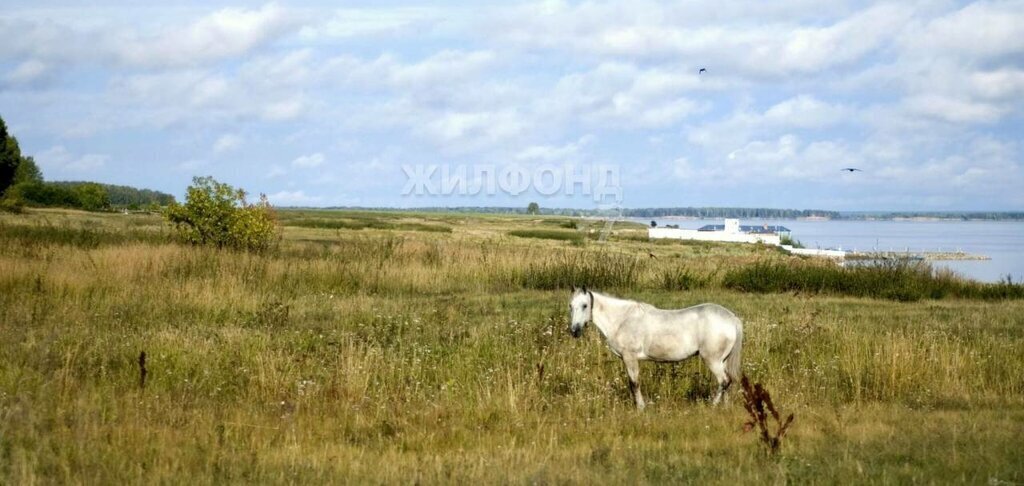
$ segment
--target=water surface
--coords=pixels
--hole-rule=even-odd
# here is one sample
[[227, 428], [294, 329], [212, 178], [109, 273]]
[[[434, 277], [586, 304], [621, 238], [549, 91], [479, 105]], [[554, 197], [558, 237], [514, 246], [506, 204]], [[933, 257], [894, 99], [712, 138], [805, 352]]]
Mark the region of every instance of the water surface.
[[[995, 282], [1009, 276], [1016, 282], [1024, 281], [1024, 222], [1006, 221], [816, 221], [794, 220], [741, 220], [741, 224], [763, 224], [787, 226], [792, 232], [792, 237], [809, 248], [837, 249], [863, 251], [961, 251], [989, 256], [992, 260], [980, 261], [932, 261], [933, 266], [949, 268], [964, 276], [982, 281]], [[671, 224], [687, 229], [696, 229], [706, 224], [721, 224], [721, 220], [679, 220], [654, 218], [659, 226]], [[652, 219], [632, 218], [648, 225]]]

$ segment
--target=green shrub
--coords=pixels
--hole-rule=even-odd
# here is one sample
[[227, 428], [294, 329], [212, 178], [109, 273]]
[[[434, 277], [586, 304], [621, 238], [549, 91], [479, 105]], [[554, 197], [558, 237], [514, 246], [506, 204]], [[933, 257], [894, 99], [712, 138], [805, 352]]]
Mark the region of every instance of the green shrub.
[[780, 245], [787, 245], [791, 246], [795, 248], [805, 248], [801, 241], [793, 238], [789, 235], [782, 235], [780, 238]]
[[675, 267], [662, 270], [660, 274], [660, 285], [663, 290], [689, 290], [708, 287], [711, 283], [711, 276], [702, 276], [688, 269]]
[[97, 211], [109, 209], [110, 205], [109, 197], [106, 189], [101, 185], [97, 183], [90, 183], [86, 182], [72, 187], [72, 191], [78, 203], [78, 207], [90, 211]]
[[638, 258], [613, 253], [597, 252], [572, 252], [557, 254], [543, 259], [535, 260], [524, 266], [513, 270], [510, 276], [511, 283], [516, 287], [536, 289], [563, 289], [582, 284], [601, 289], [633, 289], [638, 286], [644, 262]]
[[9, 213], [18, 214], [22, 213], [24, 204], [20, 198], [14, 197], [3, 197], [0, 201], [0, 212], [5, 212]]
[[188, 189], [185, 204], [171, 203], [165, 213], [167, 220], [174, 225], [179, 237], [187, 243], [258, 252], [269, 249], [280, 239], [275, 214], [266, 197], [262, 195], [257, 203], [251, 204], [247, 202], [244, 190], [234, 188], [230, 185], [218, 182], [211, 177], [196, 177]]
[[578, 229], [578, 225], [576, 220], [554, 219], [546, 219], [542, 221], [541, 220], [541, 224], [555, 226], [562, 228], [573, 229]]

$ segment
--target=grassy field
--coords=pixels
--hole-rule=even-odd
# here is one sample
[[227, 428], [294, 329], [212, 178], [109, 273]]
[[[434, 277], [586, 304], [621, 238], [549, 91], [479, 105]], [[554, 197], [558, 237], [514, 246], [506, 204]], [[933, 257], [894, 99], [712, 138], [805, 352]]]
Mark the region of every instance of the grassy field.
[[[767, 263], [809, 265], [762, 246], [646, 242], [641, 225], [621, 225], [607, 243], [594, 242], [601, 222], [549, 217], [310, 211], [282, 212], [283, 240], [278, 251], [258, 256], [175, 244], [157, 216], [38, 211], [0, 217], [0, 484], [67, 483], [488, 483], [1024, 483], [1024, 301], [942, 295], [912, 302], [823, 293], [747, 291], [724, 277]], [[700, 362], [642, 366], [641, 382], [650, 407], [642, 414], [633, 410], [622, 367], [593, 328], [577, 341], [567, 334], [567, 286], [575, 282], [668, 308], [713, 301], [733, 309], [745, 322], [744, 370], [771, 391], [778, 407], [797, 416], [779, 455], [770, 458], [742, 425], [746, 417], [737, 397], [717, 410], [705, 404], [713, 383]], [[146, 388], [140, 388], [138, 355], [147, 352]]]

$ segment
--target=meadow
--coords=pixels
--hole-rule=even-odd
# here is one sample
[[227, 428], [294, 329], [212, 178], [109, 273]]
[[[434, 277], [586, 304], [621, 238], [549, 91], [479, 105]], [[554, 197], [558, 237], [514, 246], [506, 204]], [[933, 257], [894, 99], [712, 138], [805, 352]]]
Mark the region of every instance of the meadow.
[[[596, 242], [602, 222], [558, 217], [320, 211], [281, 211], [282, 241], [276, 250], [258, 255], [177, 244], [158, 215], [32, 210], [20, 215], [0, 214], [0, 484], [93, 483], [679, 483], [1024, 483], [1024, 307], [1015, 287], [992, 290], [942, 275], [942, 293], [916, 279], [911, 297], [862, 290], [887, 279], [863, 276], [851, 287], [823, 263], [796, 259], [765, 246], [647, 241], [641, 225], [618, 225], [608, 242]], [[731, 309], [745, 322], [744, 371], [771, 392], [778, 408], [797, 417], [778, 454], [769, 456], [752, 432], [743, 432], [745, 414], [734, 386], [730, 403], [716, 409], [706, 403], [713, 381], [701, 362], [642, 366], [641, 381], [649, 407], [642, 414], [634, 410], [621, 364], [593, 328], [577, 341], [567, 333], [568, 287], [576, 283], [668, 308], [713, 301]], [[139, 354], [145, 350], [147, 375], [140, 384]], [[810, 267], [812, 279], [785, 269]]]

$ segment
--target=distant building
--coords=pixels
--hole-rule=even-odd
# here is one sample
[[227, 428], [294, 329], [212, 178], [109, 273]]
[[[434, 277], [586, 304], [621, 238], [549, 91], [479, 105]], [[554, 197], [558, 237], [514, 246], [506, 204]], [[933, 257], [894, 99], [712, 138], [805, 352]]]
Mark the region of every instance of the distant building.
[[649, 228], [649, 238], [667, 238], [693, 240], [750, 243], [763, 243], [777, 246], [781, 244], [781, 236], [790, 234], [790, 229], [780, 226], [758, 225], [740, 225], [738, 219], [725, 219], [723, 225], [706, 225], [696, 230], [672, 228]]
[[738, 219], [725, 219], [722, 225], [705, 225], [698, 229], [680, 229], [676, 227], [652, 227], [648, 229], [650, 239], [660, 238], [743, 243], [760, 243], [782, 247], [790, 253], [809, 256], [816, 256], [841, 259], [845, 257], [845, 252], [837, 250], [798, 249], [791, 246], [781, 244], [782, 236], [790, 236], [790, 230], [784, 226], [772, 225], [740, 225]]
[[781, 236], [789, 236], [791, 232], [787, 227], [775, 225], [739, 225], [739, 219], [727, 219], [723, 225], [704, 225], [696, 231], [721, 231], [733, 233], [764, 234], [777, 234]]

